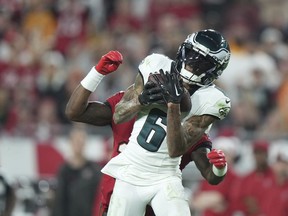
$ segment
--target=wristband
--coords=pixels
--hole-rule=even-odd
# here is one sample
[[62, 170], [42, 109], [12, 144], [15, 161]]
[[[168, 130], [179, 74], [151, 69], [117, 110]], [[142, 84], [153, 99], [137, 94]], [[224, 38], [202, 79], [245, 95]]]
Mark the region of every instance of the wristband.
[[216, 176], [221, 177], [223, 176], [227, 173], [228, 167], [227, 163], [226, 166], [224, 168], [220, 169], [216, 168], [213, 164], [212, 169], [213, 172]]
[[83, 87], [88, 90], [92, 92], [94, 92], [101, 81], [103, 79], [104, 75], [100, 74], [95, 68], [96, 67], [92, 67], [92, 68], [83, 80], [80, 82]]

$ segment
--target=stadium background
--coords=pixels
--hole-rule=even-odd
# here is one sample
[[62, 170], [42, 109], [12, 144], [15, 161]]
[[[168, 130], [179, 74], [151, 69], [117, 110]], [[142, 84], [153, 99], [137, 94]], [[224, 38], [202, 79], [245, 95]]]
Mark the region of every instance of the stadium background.
[[[105, 77], [91, 99], [103, 100], [119, 90], [123, 90], [132, 83], [137, 72], [137, 66], [146, 55], [152, 52], [160, 52], [174, 58], [179, 45], [189, 33], [205, 28], [215, 28], [223, 33], [231, 45], [232, 58], [228, 68], [217, 82], [232, 100], [232, 110], [227, 119], [215, 125], [211, 133], [212, 139], [222, 136], [233, 136], [239, 138], [238, 153], [242, 157], [236, 168], [242, 175], [253, 168], [251, 144], [255, 139], [264, 139], [270, 142], [271, 148], [287, 148], [288, 114], [288, 2], [284, 0], [166, 0], [40, 0], [0, 0], [0, 159], [1, 165], [0, 170], [16, 188], [18, 199], [15, 215], [33, 215], [35, 211], [40, 216], [47, 216], [47, 201], [49, 197], [49, 189], [53, 188], [55, 183], [53, 178], [58, 167], [69, 154], [67, 143], [68, 133], [72, 125], [64, 115], [65, 106], [73, 89], [102, 55], [112, 49], [120, 50], [124, 57], [124, 62], [117, 72]], [[90, 159], [101, 162], [107, 159], [111, 145], [110, 128], [88, 127], [89, 136], [87, 154]], [[184, 182], [189, 194], [200, 177], [192, 164], [184, 172]]]

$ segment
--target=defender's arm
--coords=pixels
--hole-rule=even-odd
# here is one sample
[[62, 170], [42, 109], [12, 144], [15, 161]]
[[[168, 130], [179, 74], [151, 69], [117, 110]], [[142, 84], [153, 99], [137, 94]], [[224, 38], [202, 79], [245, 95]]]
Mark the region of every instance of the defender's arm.
[[88, 101], [90, 94], [95, 91], [98, 85], [105, 76], [116, 71], [119, 66], [122, 62], [123, 58], [121, 53], [117, 51], [111, 51], [106, 54], [102, 56], [100, 60], [90, 71], [77, 87], [72, 94], [66, 106], [65, 113], [69, 120], [91, 124], [98, 126], [106, 125], [111, 123], [112, 116], [112, 112], [109, 106], [101, 102], [92, 102]]
[[107, 105], [101, 102], [95, 101], [88, 101], [90, 95], [93, 93], [86, 89], [80, 84], [79, 84], [74, 91], [71, 96], [67, 104], [65, 112], [67, 117], [72, 121], [79, 122], [81, 122], [98, 126], [102, 126], [110, 124], [112, 119], [112, 113], [111, 108]]
[[[203, 177], [207, 180], [209, 184], [214, 185], [216, 185], [220, 183], [224, 179], [226, 172], [224, 169], [222, 175], [217, 174], [219, 175], [217, 176], [213, 171], [213, 163], [210, 163], [210, 162], [207, 156], [209, 154], [210, 150], [211, 149], [205, 148], [199, 148], [191, 153], [191, 157]], [[226, 168], [227, 171], [225, 156], [224, 154], [224, 158], [222, 158], [218, 157], [223, 160], [223, 168]], [[214, 170], [215, 172], [215, 167]]]

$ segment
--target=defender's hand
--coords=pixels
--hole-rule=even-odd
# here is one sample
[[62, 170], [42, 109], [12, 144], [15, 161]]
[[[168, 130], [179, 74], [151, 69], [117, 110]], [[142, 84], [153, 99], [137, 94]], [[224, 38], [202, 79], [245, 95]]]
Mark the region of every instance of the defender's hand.
[[103, 55], [98, 63], [95, 67], [96, 70], [103, 75], [106, 75], [115, 71], [123, 61], [123, 57], [121, 53], [118, 51], [111, 51], [104, 55]]
[[164, 104], [165, 102], [162, 94], [162, 90], [160, 86], [155, 83], [148, 81], [144, 86], [142, 93], [138, 96], [138, 99], [141, 105], [148, 105], [154, 103], [160, 104]]
[[207, 154], [207, 156], [209, 160], [210, 163], [214, 165], [217, 169], [222, 169], [227, 166], [227, 163], [224, 152], [221, 150], [213, 149], [212, 151]]
[[162, 86], [162, 90], [164, 98], [168, 104], [168, 102], [170, 102], [178, 104], [180, 104], [182, 97], [184, 93], [183, 81], [180, 76], [176, 71], [175, 63], [173, 61], [171, 65], [171, 70], [169, 74], [166, 70], [165, 74], [164, 72], [161, 68], [160, 71], [159, 71], [164, 81], [161, 86]]

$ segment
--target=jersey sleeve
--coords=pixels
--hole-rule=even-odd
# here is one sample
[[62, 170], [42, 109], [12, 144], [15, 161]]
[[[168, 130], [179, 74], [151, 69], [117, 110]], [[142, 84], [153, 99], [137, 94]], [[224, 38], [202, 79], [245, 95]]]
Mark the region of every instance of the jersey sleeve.
[[170, 73], [170, 69], [172, 60], [166, 56], [161, 54], [157, 54], [153, 53], [153, 54], [147, 56], [140, 64], [138, 68], [141, 75], [145, 84], [148, 80], [149, 75], [152, 73], [159, 73], [159, 69], [163, 69], [163, 71], [169, 71]]
[[222, 120], [223, 119], [227, 116], [230, 111], [231, 107], [231, 103], [229, 98], [220, 90], [214, 86], [210, 86], [205, 88], [200, 89], [194, 93], [191, 97], [192, 103], [192, 108], [189, 116], [194, 115], [203, 115], [205, 114], [214, 116]]
[[192, 161], [191, 156], [192, 152], [200, 148], [207, 148], [211, 150], [212, 148], [212, 143], [208, 135], [206, 134], [204, 134], [200, 140], [194, 145], [182, 156], [180, 165], [180, 169], [182, 170]]
[[111, 107], [112, 113], [114, 113], [116, 104], [121, 100], [124, 94], [124, 91], [122, 91], [115, 93], [115, 94], [108, 98], [107, 97], [106, 104], [107, 104]]

